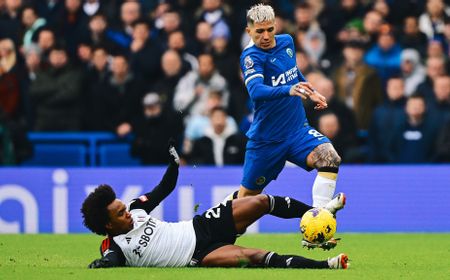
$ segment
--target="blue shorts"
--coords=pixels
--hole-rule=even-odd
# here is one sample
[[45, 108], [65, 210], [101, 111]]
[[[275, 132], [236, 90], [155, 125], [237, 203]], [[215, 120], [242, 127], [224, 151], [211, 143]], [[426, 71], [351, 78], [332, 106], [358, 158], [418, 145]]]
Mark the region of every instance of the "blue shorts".
[[308, 171], [313, 170], [306, 165], [306, 159], [313, 149], [319, 145], [325, 143], [330, 143], [329, 139], [310, 126], [304, 126], [299, 132], [288, 139], [276, 142], [265, 142], [248, 140], [245, 157], [243, 178], [241, 184], [246, 188], [252, 190], [261, 190], [273, 180], [275, 180], [284, 167], [286, 161], [289, 161]]

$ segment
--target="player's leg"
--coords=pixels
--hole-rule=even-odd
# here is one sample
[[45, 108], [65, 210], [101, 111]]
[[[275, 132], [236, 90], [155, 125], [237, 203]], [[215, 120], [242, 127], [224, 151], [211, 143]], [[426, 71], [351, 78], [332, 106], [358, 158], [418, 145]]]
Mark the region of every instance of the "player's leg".
[[295, 218], [301, 218], [305, 212], [312, 208], [312, 207], [299, 201], [289, 197], [284, 197], [261, 194], [259, 195], [237, 199], [232, 201], [232, 214], [236, 230], [239, 234], [243, 233], [250, 225], [263, 216], [267, 214], [286, 219]]
[[270, 181], [275, 180], [283, 168], [285, 164], [287, 152], [289, 147], [287, 141], [272, 143], [260, 143], [252, 141], [248, 141], [243, 170], [243, 177], [238, 194], [234, 193], [231, 198], [253, 196], [261, 193], [264, 188], [268, 185]]
[[282, 268], [326, 268], [343, 269], [347, 268], [347, 264], [348, 258], [343, 254], [341, 254], [336, 257], [322, 261], [318, 261], [294, 255], [279, 255], [274, 252], [270, 252], [260, 249], [256, 249], [246, 248], [235, 245], [225, 245], [211, 252], [203, 258], [201, 265], [207, 267], [259, 267]]
[[311, 127], [308, 126], [303, 128], [299, 134], [292, 138], [289, 153], [288, 160], [308, 171], [313, 169], [317, 169], [318, 173], [314, 182], [312, 190], [313, 200], [313, 207], [324, 207], [333, 197], [335, 189], [338, 170], [341, 160], [339, 156], [333, 147], [328, 138], [321, 134]]
[[318, 172], [314, 182], [312, 191], [313, 197], [313, 207], [324, 207], [332, 198], [335, 191], [338, 172], [339, 166], [341, 162], [341, 159], [335, 150], [331, 143], [324, 143], [316, 147], [307, 157], [307, 165], [318, 170]]

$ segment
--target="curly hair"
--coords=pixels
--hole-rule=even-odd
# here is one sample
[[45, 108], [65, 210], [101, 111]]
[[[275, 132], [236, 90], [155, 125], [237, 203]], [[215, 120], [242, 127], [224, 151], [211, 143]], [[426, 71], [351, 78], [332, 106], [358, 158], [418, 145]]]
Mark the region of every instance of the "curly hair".
[[88, 196], [84, 201], [82, 205], [81, 211], [83, 219], [83, 224], [89, 229], [93, 232], [100, 235], [106, 235], [107, 233], [105, 226], [108, 223], [109, 219], [107, 208], [107, 206], [111, 203], [116, 199], [116, 195], [111, 186], [104, 184], [99, 186], [91, 193]]

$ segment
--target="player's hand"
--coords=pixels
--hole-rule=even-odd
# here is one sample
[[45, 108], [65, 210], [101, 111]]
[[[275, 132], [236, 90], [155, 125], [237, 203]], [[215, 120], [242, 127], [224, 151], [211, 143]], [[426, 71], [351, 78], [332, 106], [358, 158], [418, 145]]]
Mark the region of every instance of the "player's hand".
[[93, 261], [93, 262], [89, 264], [88, 268], [92, 269], [99, 268], [106, 268], [112, 266], [109, 263], [109, 259], [105, 258], [101, 258], [103, 259], [97, 259]]
[[324, 109], [328, 107], [326, 100], [326, 98], [322, 95], [316, 90], [315, 90], [309, 82], [300, 82], [291, 87], [290, 91], [290, 95], [293, 96], [299, 96], [303, 99], [307, 99], [308, 98], [312, 100], [312, 101], [316, 103], [316, 105], [313, 109], [319, 110]]
[[313, 108], [316, 110], [322, 110], [327, 108], [328, 106], [326, 99], [323, 95], [318, 92], [319, 91], [314, 90], [312, 95], [309, 96], [309, 97], [312, 101], [316, 103], [315, 107]]
[[180, 163], [180, 158], [174, 146], [175, 146], [175, 140], [172, 138], [170, 138], [168, 142], [168, 147], [170, 158], [170, 163], [173, 164], [179, 165]]

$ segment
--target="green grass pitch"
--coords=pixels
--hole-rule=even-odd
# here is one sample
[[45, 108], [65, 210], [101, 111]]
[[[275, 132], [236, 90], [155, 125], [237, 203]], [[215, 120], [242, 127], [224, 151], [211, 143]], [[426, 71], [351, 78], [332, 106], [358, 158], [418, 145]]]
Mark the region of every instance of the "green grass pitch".
[[230, 268], [125, 268], [90, 270], [86, 268], [88, 263], [99, 256], [98, 248], [102, 237], [87, 234], [73, 235], [0, 235], [0, 279], [162, 279], [175, 279], [180, 280], [197, 279], [306, 279], [425, 279], [450, 279], [450, 234], [337, 234], [342, 240], [338, 247], [331, 251], [307, 250], [299, 247], [299, 234], [260, 234], [243, 236], [238, 241], [238, 245], [267, 249], [286, 254], [297, 254], [317, 259], [322, 259], [343, 252], [348, 253], [351, 263], [350, 269], [345, 271], [325, 270], [262, 269]]

